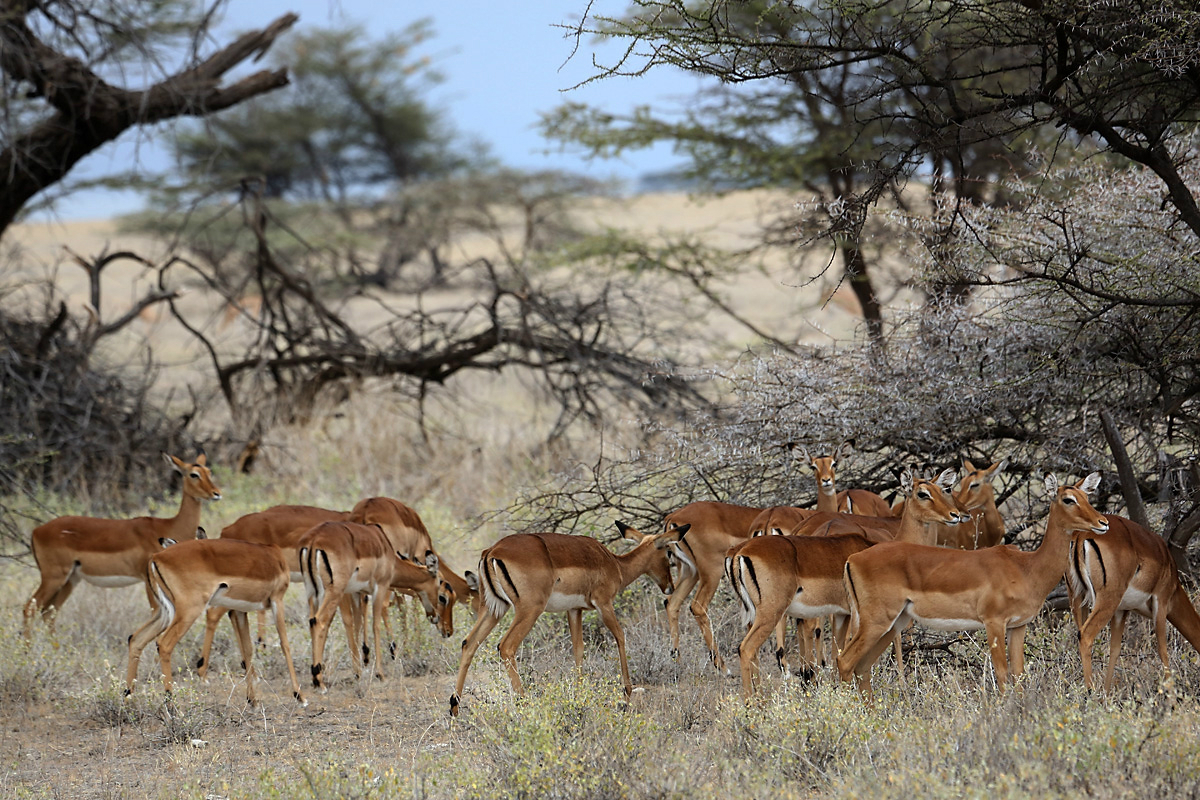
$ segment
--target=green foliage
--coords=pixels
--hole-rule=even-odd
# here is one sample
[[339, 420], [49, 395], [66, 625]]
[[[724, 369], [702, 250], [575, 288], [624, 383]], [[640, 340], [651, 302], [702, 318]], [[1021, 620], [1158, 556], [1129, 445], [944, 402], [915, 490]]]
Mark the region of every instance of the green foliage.
[[447, 137], [437, 114], [421, 98], [422, 89], [436, 79], [427, 59], [414, 51], [431, 35], [427, 21], [421, 21], [400, 32], [372, 40], [363, 26], [319, 30], [291, 37], [286, 48], [272, 55], [276, 63], [289, 65], [293, 82], [287, 89], [246, 103], [207, 122], [206, 128], [181, 135], [173, 146], [186, 174], [196, 183], [228, 192], [244, 180], [260, 181], [266, 198], [284, 197], [345, 202], [351, 193], [382, 183], [400, 182], [443, 172], [454, 162], [443, 145]]

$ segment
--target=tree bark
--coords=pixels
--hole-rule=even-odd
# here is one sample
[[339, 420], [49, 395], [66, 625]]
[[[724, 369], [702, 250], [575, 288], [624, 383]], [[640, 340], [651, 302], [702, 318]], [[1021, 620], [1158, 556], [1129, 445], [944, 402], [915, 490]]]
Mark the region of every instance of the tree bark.
[[179, 72], [141, 91], [112, 86], [80, 60], [61, 54], [38, 39], [26, 22], [29, 3], [0, 2], [0, 68], [11, 82], [32, 86], [27, 96], [44, 99], [49, 108], [46, 116], [0, 151], [0, 171], [6, 190], [0, 193], [0, 237], [25, 205], [42, 190], [62, 180], [81, 159], [131, 128], [181, 116], [205, 116], [288, 84], [287, 69], [262, 70], [223, 87], [221, 81], [227, 72], [250, 58], [258, 58], [299, 18], [294, 14], [283, 15], [264, 29], [248, 33], [195, 66]]

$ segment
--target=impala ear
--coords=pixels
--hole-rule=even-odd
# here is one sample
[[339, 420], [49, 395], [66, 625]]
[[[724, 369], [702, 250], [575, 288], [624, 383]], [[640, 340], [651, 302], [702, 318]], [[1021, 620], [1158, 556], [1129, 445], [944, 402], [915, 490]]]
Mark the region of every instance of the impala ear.
[[194, 463], [201, 466], [206, 466], [206, 455], [202, 450], [196, 458]]
[[1048, 495], [1053, 496], [1057, 493], [1059, 486], [1058, 478], [1052, 473], [1046, 473], [1044, 477], [1044, 485]]
[[838, 447], [834, 452], [834, 458], [837, 459], [845, 458], [854, 449], [854, 439], [848, 439], [838, 446]]
[[906, 468], [901, 472], [899, 477], [900, 483], [900, 492], [906, 497], [912, 495], [914, 477], [912, 471]]
[[637, 530], [618, 520], [615, 524], [623, 538], [635, 541], [639, 541], [645, 537]]
[[964, 457], [963, 460], [963, 467], [964, 471], [968, 473], [976, 471], [976, 467], [974, 466], [972, 461]]
[[204, 540], [208, 538], [206, 531], [202, 526], [197, 526], [195, 534], [195, 538], [198, 540]]
[[427, 550], [425, 556], [425, 563], [427, 569], [431, 575], [437, 575], [439, 564], [439, 558], [437, 554], [430, 550]]
[[803, 463], [804, 463], [811, 467], [813, 460], [807, 449], [805, 445], [800, 445], [800, 450], [802, 458]]
[[958, 473], [956, 469], [948, 468], [942, 472], [934, 482], [938, 484], [942, 489], [948, 492], [951, 490], [958, 479]]
[[656, 549], [663, 549], [673, 543], [680, 541], [691, 527], [689, 523], [673, 528], [658, 536], [655, 542]]
[[1087, 495], [1093, 494], [1099, 486], [1101, 479], [1101, 472], [1092, 472], [1076, 486]]
[[184, 465], [180, 460], [169, 454], [164, 451], [162, 453], [165, 462], [176, 472], [182, 475], [184, 470], [183, 469]]
[[994, 465], [988, 469], [988, 479], [992, 480], [1004, 471], [1008, 464], [1008, 458], [1006, 457], [997, 464]]
[[480, 581], [478, 576], [472, 571], [466, 571], [464, 574], [464, 579], [470, 591], [476, 593], [480, 592]]

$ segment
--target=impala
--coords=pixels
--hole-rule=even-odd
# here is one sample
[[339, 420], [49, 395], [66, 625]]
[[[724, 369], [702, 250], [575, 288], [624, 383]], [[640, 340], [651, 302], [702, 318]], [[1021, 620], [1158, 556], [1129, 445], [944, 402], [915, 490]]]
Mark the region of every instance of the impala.
[[749, 537], [755, 537], [765, 535], [786, 535], [791, 533], [816, 512], [810, 509], [805, 509], [792, 506], [773, 506], [762, 510], [753, 520], [749, 528]]
[[716, 645], [707, 609], [720, 583], [727, 551], [748, 538], [750, 527], [761, 511], [755, 508], [709, 501], [691, 503], [668, 515], [665, 522], [665, 532], [657, 538], [656, 548], [668, 548], [680, 566], [680, 575], [675, 588], [665, 605], [672, 642], [672, 657], [677, 659], [679, 654], [679, 609], [692, 591], [696, 590], [690, 608], [708, 647], [711, 661], [719, 671], [725, 671], [725, 665]]
[[[739, 649], [744, 697], [750, 698], [758, 686], [758, 650], [774, 629], [781, 643], [785, 618], [811, 619], [832, 615], [835, 640], [840, 646], [844, 638], [845, 623], [850, 613], [850, 604], [843, 581], [843, 573], [848, 557], [874, 546], [873, 540], [860, 534], [844, 534], [827, 537], [793, 536], [767, 536], [750, 539], [730, 553], [729, 576], [743, 608], [743, 620], [748, 628]], [[952, 501], [948, 489], [954, 483], [955, 471], [946, 469], [936, 481], [915, 479], [908, 471], [901, 477], [901, 488], [908, 496], [898, 536], [900, 542], [932, 542], [931, 526], [937, 524], [955, 525], [965, 518]], [[781, 648], [776, 654], [785, 675], [787, 668]]]
[[[196, 538], [202, 500], [220, 500], [221, 495], [206, 464], [206, 457], [202, 452], [191, 465], [163, 452], [165, 461], [182, 476], [182, 494], [179, 512], [172, 518], [142, 517], [118, 520], [78, 516], [58, 517], [35, 528], [32, 533], [31, 548], [41, 576], [40, 584], [24, 607], [24, 636], [30, 637], [33, 617], [40, 612], [45, 620], [61, 608], [81, 580], [102, 587], [114, 587], [145, 583], [149, 559], [170, 543]], [[154, 602], [147, 584], [147, 596]]]
[[[289, 566], [290, 580], [298, 583], [301, 579], [298, 545], [300, 538], [311, 528], [323, 522], [345, 520], [349, 515], [345, 512], [304, 505], [278, 505], [240, 517], [221, 531], [220, 538], [275, 546], [281, 550]], [[220, 608], [213, 608], [206, 614], [206, 624], [201, 653], [197, 663], [198, 675], [206, 677], [215, 631], [222, 615]], [[259, 611], [258, 618], [258, 641], [262, 643], [265, 624], [265, 611]], [[348, 623], [346, 632], [352, 637], [353, 633]], [[356, 646], [351, 637], [351, 647]]]
[[1007, 464], [1007, 458], [988, 467], [977, 467], [969, 460], [964, 459], [963, 464], [965, 472], [955, 496], [960, 508], [967, 511], [971, 518], [969, 523], [949, 528], [938, 528], [938, 545], [963, 549], [978, 549], [995, 546], [1002, 543], [1006, 530], [1003, 520], [997, 508], [993, 480], [1003, 472]]
[[621, 675], [627, 698], [633, 692], [626, 656], [624, 634], [612, 605], [616, 594], [643, 574], [649, 575], [665, 594], [671, 595], [673, 585], [666, 553], [657, 545], [663, 534], [647, 536], [620, 522], [616, 523], [623, 537], [635, 543], [631, 551], [617, 556], [592, 537], [549, 533], [508, 535], [482, 553], [478, 567], [485, 598], [474, 625], [463, 645], [454, 693], [450, 697], [450, 713], [457, 716], [468, 669], [477, 649], [511, 607], [514, 611], [514, 621], [499, 643], [499, 653], [515, 692], [523, 695], [523, 686], [515, 665], [515, 653], [542, 613], [566, 611], [577, 671], [583, 667], [582, 611], [595, 608], [617, 643]]
[[837, 513], [837, 512], [886, 517], [891, 515], [891, 506], [880, 495], [866, 490], [856, 489], [837, 491], [835, 483], [837, 461], [845, 456], [851, 448], [851, 442], [843, 442], [829, 456], [811, 457], [805, 447], [801, 448], [803, 461], [812, 469], [817, 480], [818, 496], [816, 507], [818, 511]]
[[[1085, 683], [1089, 689], [1093, 688], [1092, 645], [1105, 624], [1110, 626], [1110, 650], [1104, 678], [1105, 690], [1111, 690], [1128, 613], [1132, 611], [1153, 620], [1158, 652], [1164, 668], [1168, 668], [1166, 625], [1168, 621], [1200, 652], [1200, 618], [1180, 582], [1176, 566], [1164, 539], [1130, 520], [1108, 515], [1109, 531], [1102, 537], [1096, 538], [1086, 533], [1077, 533], [1071, 545], [1067, 585], [1073, 614], [1080, 631], [1079, 644]], [[1083, 606], [1090, 606], [1091, 611], [1084, 619]]]
[[902, 542], [880, 544], [848, 558], [844, 575], [851, 605], [853, 635], [837, 661], [843, 681], [855, 677], [868, 702], [872, 701], [870, 669], [893, 635], [911, 620], [939, 630], [986, 630], [997, 685], [1003, 691], [1011, 674], [1015, 677], [1024, 670], [1023, 642], [1026, 626], [1042, 607], [1046, 597], [1066, 572], [1072, 532], [1085, 531], [1102, 534], [1108, 530], [1109, 522], [1088, 503], [1087, 495], [1098, 486], [1099, 473], [1093, 473], [1077, 484], [1060, 486], [1054, 475], [1046, 475], [1045, 488], [1052, 498], [1045, 536], [1036, 551], [1026, 553], [1013, 546], [999, 546], [970, 552]]
[[[329, 626], [344, 597], [363, 594], [371, 600], [376, 677], [383, 678], [379, 654], [379, 622], [386, 605], [384, 599], [391, 589], [411, 589], [424, 605], [427, 616], [447, 637], [452, 631], [453, 592], [438, 576], [439, 557], [431, 551], [426, 553], [424, 568], [408, 561], [395, 551], [378, 526], [366, 526], [351, 522], [325, 522], [311, 529], [300, 540], [299, 549], [302, 577], [310, 604], [316, 611], [310, 622], [312, 638], [312, 673], [314, 686], [325, 692], [323, 656]], [[359, 630], [363, 603], [354, 602], [352, 631]], [[358, 661], [352, 650], [351, 660], [357, 676], [361, 674]], [[359, 638], [352, 632], [352, 642]]]
[[293, 695], [302, 706], [308, 705], [300, 690], [286, 634], [282, 601], [289, 582], [289, 568], [283, 553], [275, 547], [232, 540], [219, 539], [181, 542], [153, 556], [148, 563], [148, 585], [156, 600], [152, 617], [129, 638], [126, 696], [132, 693], [141, 654], [147, 644], [157, 638], [164, 688], [168, 694], [172, 689], [171, 657], [176, 644], [206, 608], [227, 609], [236, 632], [246, 672], [247, 702], [255, 705], [254, 673], [247, 611], [261, 609], [270, 610], [274, 615], [280, 643], [291, 679]]
[[[378, 525], [396, 551], [411, 561], [416, 561], [428, 552], [438, 553], [427, 529], [417, 512], [406, 504], [387, 497], [373, 497], [359, 501], [349, 515], [350, 521], [366, 525]], [[470, 597], [472, 610], [477, 613], [481, 600], [477, 585], [475, 587], [449, 567], [439, 553], [439, 573], [459, 599]], [[397, 592], [397, 599], [406, 595]], [[399, 606], [402, 614], [404, 606]]]

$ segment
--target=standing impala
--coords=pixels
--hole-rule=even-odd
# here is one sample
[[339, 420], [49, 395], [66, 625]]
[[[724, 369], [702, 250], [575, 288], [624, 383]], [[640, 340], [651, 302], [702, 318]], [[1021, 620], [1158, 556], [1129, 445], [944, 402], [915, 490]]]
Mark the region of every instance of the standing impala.
[[802, 459], [812, 470], [817, 481], [818, 491], [816, 509], [823, 512], [844, 513], [886, 517], [891, 515], [891, 506], [880, 495], [866, 490], [856, 489], [837, 491], [835, 482], [837, 462], [849, 452], [852, 444], [847, 441], [838, 446], [829, 456], [813, 457], [809, 455], [806, 447], [801, 447]]
[[[300, 582], [301, 576], [298, 549], [300, 538], [311, 528], [325, 521], [339, 521], [347, 519], [349, 513], [305, 505], [279, 505], [245, 515], [221, 530], [220, 538], [275, 546], [281, 550], [288, 564], [291, 582]], [[201, 653], [197, 663], [198, 675], [206, 677], [215, 631], [222, 615], [221, 609], [214, 607], [208, 611]], [[258, 641], [262, 643], [265, 624], [265, 611], [260, 610], [258, 616]], [[353, 635], [348, 624], [348, 635]], [[351, 647], [356, 646], [351, 638]]]
[[1026, 627], [1066, 572], [1072, 533], [1080, 531], [1104, 534], [1110, 523], [1090, 505], [1086, 496], [1099, 485], [1099, 473], [1093, 473], [1077, 484], [1060, 486], [1052, 473], [1045, 476], [1045, 489], [1052, 498], [1045, 537], [1035, 552], [1024, 552], [1013, 546], [999, 546], [971, 552], [899, 542], [880, 544], [849, 557], [845, 570], [846, 588], [850, 597], [853, 635], [837, 661], [843, 681], [855, 676], [868, 702], [873, 699], [869, 671], [894, 634], [911, 620], [939, 630], [986, 630], [997, 685], [1004, 691], [1010, 675], [1020, 675], [1024, 665], [1023, 641]]
[[293, 696], [303, 706], [308, 705], [300, 690], [286, 634], [283, 601], [289, 582], [289, 567], [283, 553], [276, 547], [226, 539], [181, 542], [152, 557], [148, 565], [148, 584], [156, 600], [153, 616], [130, 637], [126, 695], [132, 693], [141, 654], [147, 644], [157, 638], [164, 688], [169, 694], [172, 688], [171, 657], [176, 644], [206, 608], [227, 609], [237, 637], [246, 672], [247, 702], [252, 705], [256, 702], [252, 661], [253, 649], [250, 639], [247, 611], [269, 609], [273, 614], [292, 685]]
[[[749, 699], [758, 685], [758, 651], [774, 629], [780, 642], [786, 618], [813, 619], [832, 614], [835, 641], [840, 646], [844, 639], [845, 623], [850, 613], [850, 601], [843, 582], [843, 573], [848, 558], [873, 546], [875, 541], [861, 534], [851, 533], [831, 536], [766, 536], [753, 538], [730, 552], [729, 577], [743, 608], [743, 619], [748, 628], [739, 648], [743, 693]], [[897, 537], [898, 542], [933, 543], [931, 526], [937, 524], [956, 525], [967, 516], [958, 511], [948, 491], [956, 476], [954, 470], [946, 470], [935, 480], [914, 479], [907, 470], [901, 478], [901, 488], [908, 496]], [[780, 648], [776, 655], [785, 674], [787, 666]]]
[[31, 548], [41, 576], [40, 584], [24, 607], [24, 636], [30, 637], [33, 617], [40, 612], [45, 619], [61, 608], [81, 580], [102, 587], [117, 587], [146, 582], [148, 560], [170, 543], [197, 538], [202, 500], [220, 500], [221, 495], [206, 464], [206, 457], [202, 452], [191, 465], [163, 452], [165, 461], [182, 476], [182, 496], [179, 511], [171, 518], [140, 517], [131, 519], [109, 519], [66, 515], [49, 521], [32, 530]]
[[482, 553], [479, 565], [484, 601], [475, 624], [464, 643], [454, 692], [450, 699], [450, 713], [457, 716], [468, 669], [478, 648], [510, 607], [514, 609], [514, 621], [499, 644], [499, 653], [515, 692], [523, 695], [523, 686], [516, 669], [515, 652], [543, 612], [567, 612], [576, 669], [583, 667], [582, 611], [595, 608], [617, 643], [621, 675], [626, 696], [633, 692], [627, 663], [624, 634], [612, 605], [617, 593], [645, 573], [652, 577], [664, 593], [671, 594], [673, 585], [666, 553], [656, 544], [664, 534], [649, 537], [621, 523], [616, 523], [623, 537], [636, 543], [632, 551], [617, 556], [592, 537], [549, 533], [508, 535]]
[[[1103, 537], [1095, 537], [1087, 533], [1077, 533], [1071, 545], [1067, 584], [1073, 616], [1080, 630], [1079, 645], [1085, 683], [1089, 690], [1093, 688], [1092, 645], [1105, 624], [1110, 626], [1110, 650], [1103, 685], [1107, 691], [1113, 687], [1115, 665], [1119, 657], [1127, 616], [1130, 611], [1152, 619], [1154, 626], [1158, 653], [1164, 668], [1168, 668], [1166, 623], [1170, 622], [1200, 653], [1200, 618], [1180, 582], [1177, 568], [1164, 539], [1130, 520], [1108, 515], [1109, 530]], [[1084, 619], [1083, 606], [1090, 606], [1090, 613]]]
[[761, 513], [761, 509], [710, 501], [701, 501], [691, 503], [668, 515], [665, 522], [665, 532], [657, 537], [656, 547], [669, 549], [680, 565], [680, 577], [665, 606], [672, 643], [672, 658], [678, 658], [680, 637], [679, 626], [680, 609], [694, 588], [696, 589], [690, 608], [708, 647], [711, 661], [718, 670], [724, 672], [725, 665], [716, 645], [707, 609], [719, 585], [723, 573], [726, 554], [730, 547], [741, 543], [749, 537], [751, 525]]

